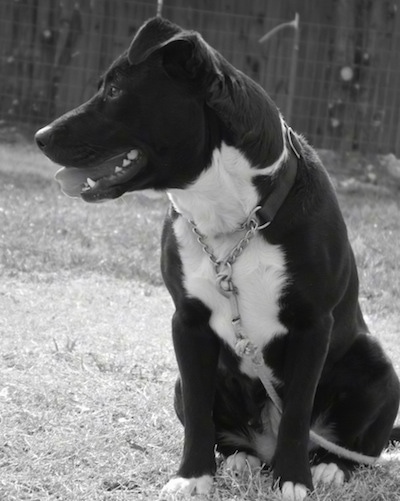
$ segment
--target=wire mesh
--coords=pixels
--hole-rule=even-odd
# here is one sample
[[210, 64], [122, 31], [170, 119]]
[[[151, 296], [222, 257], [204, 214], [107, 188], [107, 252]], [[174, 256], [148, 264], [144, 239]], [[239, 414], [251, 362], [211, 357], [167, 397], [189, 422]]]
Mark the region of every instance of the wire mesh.
[[[122, 52], [143, 22], [161, 10], [164, 16], [186, 28], [198, 30], [209, 43], [217, 49], [233, 64], [263, 86], [278, 105], [284, 115], [289, 108], [291, 125], [306, 136], [317, 147], [380, 153], [400, 153], [399, 103], [400, 99], [400, 36], [397, 1], [370, 2], [363, 0], [344, 2], [309, 0], [302, 1], [244, 0], [112, 0], [1, 0], [0, 5], [0, 120], [41, 125], [88, 99], [96, 88], [98, 77], [118, 54]], [[293, 19], [296, 12], [300, 12], [299, 50], [294, 85], [294, 100], [290, 103], [290, 80], [293, 50], [294, 32], [290, 29], [281, 30], [262, 45], [259, 39], [279, 24]]]

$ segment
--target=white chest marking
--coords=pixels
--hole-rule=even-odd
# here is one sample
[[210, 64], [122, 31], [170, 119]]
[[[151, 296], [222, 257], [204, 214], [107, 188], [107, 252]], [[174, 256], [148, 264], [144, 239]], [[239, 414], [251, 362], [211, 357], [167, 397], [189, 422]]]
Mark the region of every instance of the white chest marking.
[[194, 220], [198, 228], [204, 235], [211, 236], [221, 234], [227, 234], [236, 230], [245, 220], [258, 203], [258, 194], [252, 182], [253, 178], [263, 175], [273, 175], [288, 155], [286, 147], [275, 163], [263, 169], [253, 168], [239, 150], [223, 143], [219, 149], [215, 149], [210, 167], [202, 173], [196, 181], [185, 189], [170, 189], [168, 195], [176, 210], [187, 218]]
[[[286, 328], [279, 322], [279, 301], [287, 280], [284, 255], [280, 247], [269, 244], [257, 234], [233, 266], [233, 282], [239, 293], [238, 297], [240, 314], [245, 335], [259, 348], [263, 348], [274, 336], [286, 333]], [[202, 301], [211, 311], [210, 325], [217, 335], [233, 348], [237, 342], [232, 325], [232, 312], [229, 300], [220, 293], [216, 284], [215, 271], [208, 257], [203, 251], [185, 219], [179, 217], [174, 224], [174, 230], [179, 243], [182, 262], [185, 289], [189, 295]], [[223, 258], [237, 242], [238, 234], [231, 236], [212, 240], [212, 247], [218, 259]], [[250, 375], [254, 374], [250, 364], [242, 364], [242, 370]]]
[[[245, 234], [235, 231], [245, 220], [258, 201], [258, 195], [252, 183], [254, 177], [261, 174], [265, 175], [276, 170], [286, 155], [286, 149], [275, 164], [266, 168], [261, 171], [252, 167], [238, 150], [223, 144], [220, 149], [214, 152], [212, 164], [193, 184], [184, 190], [171, 190], [168, 195], [176, 209], [185, 216], [177, 218], [174, 223], [174, 231], [178, 242], [183, 270], [185, 288], [189, 295], [202, 301], [211, 311], [210, 325], [220, 338], [234, 348], [236, 340], [232, 325], [232, 312], [229, 300], [220, 293], [217, 287], [214, 267], [198, 242], [186, 218], [194, 220], [200, 231], [207, 236], [207, 244], [211, 247], [216, 258], [220, 260], [226, 257]], [[245, 335], [259, 348], [264, 347], [273, 337], [288, 332], [279, 320], [279, 302], [287, 281], [287, 276], [284, 253], [280, 246], [269, 244], [257, 233], [233, 266], [233, 282], [239, 293], [239, 308]], [[255, 375], [250, 364], [242, 363], [242, 370], [250, 375]]]

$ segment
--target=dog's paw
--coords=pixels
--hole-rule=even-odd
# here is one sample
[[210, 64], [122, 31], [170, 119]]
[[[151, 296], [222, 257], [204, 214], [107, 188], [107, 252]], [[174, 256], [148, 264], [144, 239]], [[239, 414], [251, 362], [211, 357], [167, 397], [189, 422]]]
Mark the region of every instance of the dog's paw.
[[322, 483], [328, 485], [340, 486], [344, 483], [345, 479], [345, 473], [339, 468], [337, 464], [333, 463], [325, 464], [327, 463], [321, 463], [316, 466], [313, 466], [311, 469], [313, 481], [314, 484]]
[[283, 501], [302, 501], [306, 498], [308, 493], [307, 489], [304, 485], [300, 484], [296, 484], [292, 482], [284, 482], [281, 488], [281, 495]]
[[213, 478], [209, 475], [202, 475], [204, 476], [190, 478], [176, 477], [171, 479], [163, 488], [159, 496], [160, 501], [167, 501], [184, 498], [195, 494], [202, 495], [206, 495], [210, 493], [213, 483]]
[[256, 456], [249, 455], [244, 452], [237, 452], [227, 457], [225, 461], [225, 469], [230, 473], [235, 475], [239, 475], [243, 474], [246, 470], [250, 470], [258, 468], [261, 466], [261, 462]]

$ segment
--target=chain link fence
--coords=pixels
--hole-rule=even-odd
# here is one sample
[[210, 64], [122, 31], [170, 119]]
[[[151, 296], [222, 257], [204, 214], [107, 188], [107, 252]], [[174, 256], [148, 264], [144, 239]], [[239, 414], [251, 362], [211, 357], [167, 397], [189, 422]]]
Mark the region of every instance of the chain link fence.
[[[292, 126], [303, 133], [316, 147], [343, 151], [356, 150], [369, 153], [394, 153], [400, 156], [400, 22], [397, 11], [398, 1], [338, 0], [307, 0], [301, 1], [287, 0], [164, 0], [162, 12], [164, 16], [186, 28], [197, 30], [232, 63], [262, 85], [276, 102]], [[1, 0], [0, 5], [0, 120], [4, 123], [29, 123], [40, 126], [90, 97], [96, 87], [98, 76], [127, 45], [142, 23], [157, 13], [157, 0]], [[277, 26], [294, 20], [299, 14], [299, 31], [290, 25], [271, 33]], [[272, 34], [264, 43], [259, 42], [268, 33]]]

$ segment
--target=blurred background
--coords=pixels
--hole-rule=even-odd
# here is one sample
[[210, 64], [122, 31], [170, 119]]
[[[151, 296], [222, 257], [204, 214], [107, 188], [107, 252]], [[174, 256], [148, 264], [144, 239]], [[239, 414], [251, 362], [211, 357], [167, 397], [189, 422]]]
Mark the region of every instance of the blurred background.
[[[341, 152], [358, 151], [362, 153], [400, 155], [400, 16], [397, 0], [165, 0], [161, 3], [156, 0], [0, 0], [0, 124], [19, 123], [40, 126], [90, 97], [96, 87], [98, 76], [128, 44], [142, 23], [162, 8], [162, 15], [186, 28], [197, 30], [232, 63], [262, 85], [276, 102], [289, 123], [308, 138], [318, 149], [333, 149]], [[280, 30], [270, 32], [284, 23]]]

